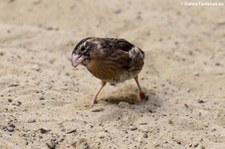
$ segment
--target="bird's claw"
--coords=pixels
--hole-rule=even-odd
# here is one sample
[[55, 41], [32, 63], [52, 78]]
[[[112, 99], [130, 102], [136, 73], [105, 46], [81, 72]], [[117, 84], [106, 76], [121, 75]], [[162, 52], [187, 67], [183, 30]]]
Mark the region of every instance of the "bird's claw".
[[95, 100], [94, 98], [91, 102], [92, 105], [96, 104], [97, 102], [96, 98]]
[[144, 94], [146, 93], [141, 92], [140, 94], [141, 102], [144, 102], [148, 100], [148, 96], [146, 95]]

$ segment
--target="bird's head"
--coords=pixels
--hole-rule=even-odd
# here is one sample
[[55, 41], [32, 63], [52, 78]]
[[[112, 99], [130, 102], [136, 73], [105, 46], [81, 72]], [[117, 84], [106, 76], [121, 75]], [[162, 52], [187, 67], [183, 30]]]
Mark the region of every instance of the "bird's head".
[[80, 41], [75, 47], [72, 53], [72, 64], [75, 68], [76, 67], [80, 64], [84, 64], [84, 66], [86, 62], [92, 58], [92, 53], [94, 50], [94, 45], [90, 42], [87, 41], [92, 38], [89, 37], [87, 38], [86, 38]]

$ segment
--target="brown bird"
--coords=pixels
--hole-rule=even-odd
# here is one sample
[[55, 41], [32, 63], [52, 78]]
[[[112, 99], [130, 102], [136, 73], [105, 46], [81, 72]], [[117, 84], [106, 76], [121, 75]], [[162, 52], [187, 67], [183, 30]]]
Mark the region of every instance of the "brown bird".
[[144, 64], [144, 58], [145, 56], [143, 51], [129, 42], [124, 39], [111, 38], [107, 38], [87, 37], [89, 38], [82, 39], [75, 47], [72, 53], [72, 64], [75, 68], [80, 64], [84, 65], [94, 76], [102, 81], [101, 87], [96, 94], [92, 101], [93, 104], [97, 103], [97, 98], [100, 92], [106, 84], [107, 82], [113, 85], [133, 78], [137, 84], [140, 94], [141, 101], [145, 100], [146, 98], [145, 94], [142, 90], [139, 83], [138, 79], [138, 75], [142, 68]]

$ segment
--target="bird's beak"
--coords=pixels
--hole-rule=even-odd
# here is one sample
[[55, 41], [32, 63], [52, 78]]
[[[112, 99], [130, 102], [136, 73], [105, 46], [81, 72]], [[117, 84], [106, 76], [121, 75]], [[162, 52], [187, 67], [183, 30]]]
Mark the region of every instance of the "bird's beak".
[[82, 62], [85, 58], [83, 56], [76, 54], [73, 53], [72, 56], [72, 64], [75, 68], [76, 67], [80, 64], [82, 63]]

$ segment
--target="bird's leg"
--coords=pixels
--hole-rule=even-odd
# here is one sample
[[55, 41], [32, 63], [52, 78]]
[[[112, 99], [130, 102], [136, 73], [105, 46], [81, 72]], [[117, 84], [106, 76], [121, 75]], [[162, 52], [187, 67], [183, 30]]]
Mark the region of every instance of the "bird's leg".
[[142, 90], [139, 83], [138, 78], [138, 76], [134, 77], [135, 82], [136, 82], [138, 87], [141, 100], [142, 101], [146, 99], [146, 95], [145, 94]]
[[97, 102], [97, 98], [100, 92], [106, 84], [106, 82], [102, 81], [101, 83], [101, 87], [98, 91], [94, 98], [92, 100], [92, 104], [98, 103]]

